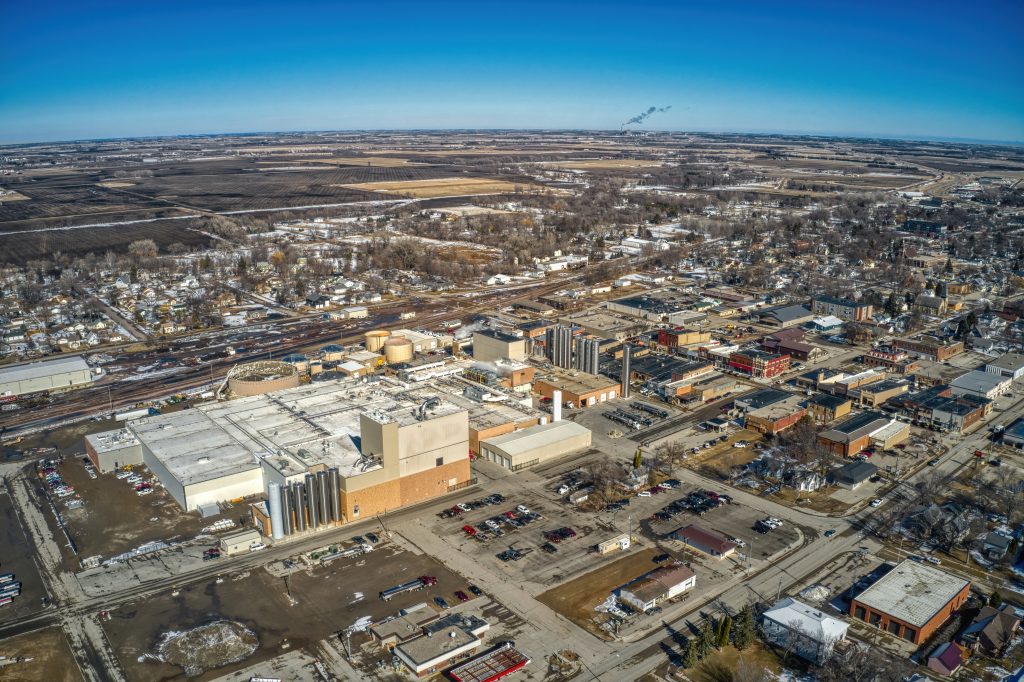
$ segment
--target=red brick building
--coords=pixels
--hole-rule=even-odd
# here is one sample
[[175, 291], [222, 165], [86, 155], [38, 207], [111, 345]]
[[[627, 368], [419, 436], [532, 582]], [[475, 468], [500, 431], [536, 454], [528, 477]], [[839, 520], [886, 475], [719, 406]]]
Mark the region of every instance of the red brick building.
[[791, 360], [789, 355], [779, 354], [756, 350], [740, 350], [732, 353], [729, 357], [729, 366], [739, 371], [749, 374], [753, 377], [771, 378], [779, 375], [789, 369]]
[[907, 559], [851, 600], [849, 615], [858, 620], [866, 622], [891, 635], [920, 645], [934, 634], [969, 597], [970, 581], [941, 570], [929, 564]]

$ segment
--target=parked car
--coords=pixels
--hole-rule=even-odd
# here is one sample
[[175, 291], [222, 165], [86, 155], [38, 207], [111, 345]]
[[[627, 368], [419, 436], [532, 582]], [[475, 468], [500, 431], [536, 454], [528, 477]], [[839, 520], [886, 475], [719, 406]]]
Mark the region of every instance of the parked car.
[[435, 596], [433, 599], [434, 603], [443, 610], [446, 610], [450, 608], [448, 603], [443, 597], [439, 596]]
[[880, 506], [884, 502], [879, 498], [878, 498], [871, 500], [870, 505], [872, 508], [876, 508]]
[[380, 538], [374, 532], [368, 532], [366, 538], [373, 544], [377, 544], [380, 542]]
[[471, 593], [476, 596], [480, 596], [484, 593], [480, 588], [475, 585], [470, 584], [468, 588]]
[[530, 511], [526, 506], [522, 505], [519, 505], [516, 507], [516, 511], [522, 514], [526, 514], [531, 512]]
[[671, 555], [666, 553], [662, 553], [657, 555], [652, 558], [652, 561], [656, 563], [662, 563], [671, 559]]
[[454, 593], [456, 598], [461, 602], [465, 602], [469, 601], [469, 596], [463, 591], [459, 590]]
[[829, 538], [833, 537], [836, 533], [837, 531], [834, 529], [829, 529], [824, 532], [824, 537]]

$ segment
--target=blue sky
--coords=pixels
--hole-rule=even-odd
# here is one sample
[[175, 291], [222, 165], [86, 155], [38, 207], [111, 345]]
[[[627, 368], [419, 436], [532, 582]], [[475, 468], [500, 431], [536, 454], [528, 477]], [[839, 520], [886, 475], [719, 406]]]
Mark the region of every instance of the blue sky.
[[819, 1], [813, 2], [434, 2], [244, 2], [135, 0], [131, 2], [29, 2], [6, 0], [0, 30], [0, 142], [246, 131], [416, 128], [614, 128], [651, 105], [673, 107], [648, 119], [647, 128], [695, 131], [767, 131], [1024, 141], [1024, 2]]

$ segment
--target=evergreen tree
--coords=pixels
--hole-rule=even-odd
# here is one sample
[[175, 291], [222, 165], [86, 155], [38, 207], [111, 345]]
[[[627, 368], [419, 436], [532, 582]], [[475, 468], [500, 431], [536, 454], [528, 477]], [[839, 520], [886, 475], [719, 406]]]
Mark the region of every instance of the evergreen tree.
[[710, 654], [716, 643], [714, 627], [710, 619], [705, 619], [701, 626], [697, 646], [699, 659], [703, 659]]
[[753, 611], [749, 604], [743, 607], [736, 617], [733, 627], [733, 642], [737, 649], [742, 650], [748, 647], [754, 642], [756, 634], [755, 632]]
[[994, 591], [987, 601], [989, 605], [995, 608], [999, 608], [1002, 603], [1002, 597], [998, 591]]
[[684, 668], [692, 668], [701, 660], [698, 651], [698, 642], [695, 638], [690, 638], [687, 643], [687, 645], [683, 652], [682, 661]]
[[720, 649], [725, 647], [729, 644], [732, 625], [733, 621], [731, 617], [726, 616], [723, 621], [719, 638], [718, 645]]

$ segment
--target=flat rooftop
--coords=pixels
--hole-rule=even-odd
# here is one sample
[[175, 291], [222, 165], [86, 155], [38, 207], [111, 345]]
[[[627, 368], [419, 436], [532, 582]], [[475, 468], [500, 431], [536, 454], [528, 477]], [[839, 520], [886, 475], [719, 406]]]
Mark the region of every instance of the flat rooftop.
[[578, 395], [620, 386], [619, 382], [605, 377], [579, 372], [574, 376], [568, 373], [555, 371], [547, 373], [536, 381], [546, 383], [555, 389]]
[[510, 343], [524, 340], [524, 337], [509, 332], [496, 329], [481, 329], [474, 332], [474, 335], [478, 335], [490, 338], [501, 342]]
[[855, 598], [857, 602], [919, 628], [927, 623], [966, 586], [970, 584], [968, 580], [949, 574], [929, 564], [908, 559], [901, 563]]
[[477, 637], [458, 626], [452, 625], [433, 633], [431, 637], [423, 636], [400, 644], [396, 647], [415, 665], [420, 666], [479, 642]]
[[234, 438], [201, 409], [192, 409], [173, 413], [148, 417], [131, 422], [130, 428], [133, 433], [183, 486], [221, 478], [225, 476], [258, 468], [260, 464], [254, 453]]
[[[377, 381], [364, 383], [359, 379], [345, 379], [317, 382], [291, 389], [197, 407], [191, 410], [142, 419], [131, 424], [131, 429], [168, 466], [187, 478], [192, 468], [210, 471], [213, 459], [242, 471], [259, 458], [286, 476], [301, 474], [317, 464], [338, 468], [341, 477], [350, 477], [378, 469], [380, 465], [363, 457], [359, 447], [361, 414], [381, 423], [398, 423], [404, 426], [419, 422], [418, 411], [429, 401], [425, 414], [431, 419], [467, 411], [453, 401], [447, 393], [427, 382], [413, 386], [388, 378]], [[199, 466], [202, 457], [210, 458]], [[217, 478], [223, 472], [208, 477]]]
[[124, 428], [110, 431], [85, 435], [85, 439], [95, 451], [98, 454], [120, 450], [127, 447], [138, 445], [139, 441], [131, 432]]
[[68, 357], [61, 357], [50, 360], [18, 364], [0, 368], [0, 383], [24, 381], [49, 377], [70, 372], [90, 372], [90, 368], [82, 356], [77, 355]]
[[589, 429], [570, 421], [558, 421], [487, 439], [483, 442], [499, 448], [509, 455], [513, 456], [557, 444], [566, 439], [591, 433]]

